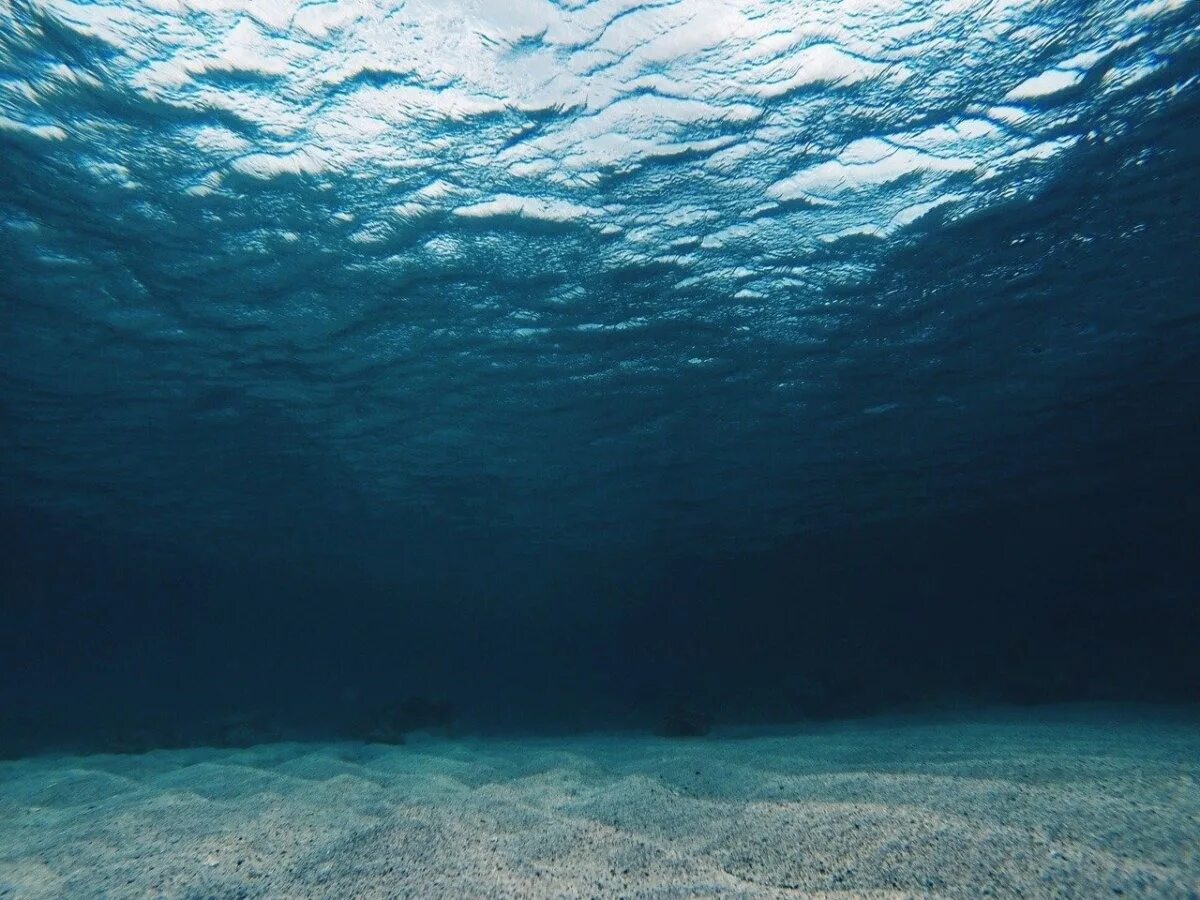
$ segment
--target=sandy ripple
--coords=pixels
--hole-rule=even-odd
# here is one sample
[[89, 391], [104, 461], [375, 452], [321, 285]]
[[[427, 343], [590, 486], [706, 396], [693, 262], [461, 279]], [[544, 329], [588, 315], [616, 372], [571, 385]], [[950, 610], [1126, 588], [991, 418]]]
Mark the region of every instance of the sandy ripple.
[[0, 897], [542, 897], [851, 896], [1200, 897], [1200, 722], [1174, 714], [1091, 709], [994, 714], [969, 720], [868, 721], [785, 733], [731, 733], [691, 743], [628, 735], [528, 740], [416, 741], [404, 747], [352, 744], [276, 744], [241, 750], [161, 751], [140, 756], [47, 757], [0, 763]]

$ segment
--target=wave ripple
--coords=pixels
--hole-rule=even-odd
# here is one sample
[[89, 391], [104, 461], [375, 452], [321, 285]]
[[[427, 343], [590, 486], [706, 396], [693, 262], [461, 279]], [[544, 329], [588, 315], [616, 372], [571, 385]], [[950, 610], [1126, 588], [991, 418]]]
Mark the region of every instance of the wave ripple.
[[584, 540], [656, 530], [761, 535], [983, 489], [1013, 490], [1012, 477], [1062, 478], [1079, 435], [1070, 431], [1044, 445], [1019, 444], [1055, 411], [1134, 371], [1152, 329], [1187, 319], [1185, 283], [1197, 273], [1177, 255], [1197, 237], [1194, 217], [1179, 199], [1194, 161], [1200, 22], [1192, 0], [1065, 2], [721, 2], [717, 0], [327, 3], [239, 0], [0, 3], [0, 236], [6, 487], [34, 504], [127, 521], [181, 515], [203, 531], [261, 518], [263, 507], [314, 516], [340, 510], [502, 524]]

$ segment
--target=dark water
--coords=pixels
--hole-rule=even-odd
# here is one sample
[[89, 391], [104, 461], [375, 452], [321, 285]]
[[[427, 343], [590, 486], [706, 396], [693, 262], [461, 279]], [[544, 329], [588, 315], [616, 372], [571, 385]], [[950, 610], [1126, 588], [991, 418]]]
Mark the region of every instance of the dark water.
[[1200, 19], [1195, 2], [796, 4], [570, 2], [502, 4], [0, 3], [0, 526], [3, 530], [0, 702], [4, 746], [211, 740], [232, 720], [258, 735], [358, 733], [383, 709], [413, 697], [468, 729], [662, 728], [665, 721], [796, 721], [891, 709], [1070, 700], [1200, 701]]

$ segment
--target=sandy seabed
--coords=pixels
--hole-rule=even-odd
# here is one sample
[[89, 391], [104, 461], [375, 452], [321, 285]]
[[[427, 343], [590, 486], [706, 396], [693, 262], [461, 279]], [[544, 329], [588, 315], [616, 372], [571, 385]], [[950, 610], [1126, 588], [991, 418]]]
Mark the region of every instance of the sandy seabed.
[[162, 750], [139, 755], [45, 756], [0, 763], [0, 898], [89, 897], [858, 897], [1200, 897], [1200, 718], [1179, 711], [1066, 708], [1034, 711], [998, 711], [966, 717], [876, 719], [770, 732], [731, 731], [684, 741], [625, 734], [545, 739], [414, 740], [407, 745], [283, 743], [240, 749]]

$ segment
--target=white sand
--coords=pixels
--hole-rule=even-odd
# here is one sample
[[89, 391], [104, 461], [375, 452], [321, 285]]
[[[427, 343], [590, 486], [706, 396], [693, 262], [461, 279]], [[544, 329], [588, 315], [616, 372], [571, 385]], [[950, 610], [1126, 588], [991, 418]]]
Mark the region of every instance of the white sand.
[[46, 757], [0, 763], [0, 897], [476, 897], [915, 896], [1200, 897], [1200, 720], [1177, 715], [1091, 708], [991, 714], [956, 720], [875, 720], [755, 736], [732, 733], [691, 741], [627, 736], [511, 741], [418, 741], [402, 747], [354, 744], [273, 744], [242, 750], [159, 751], [137, 756]]

